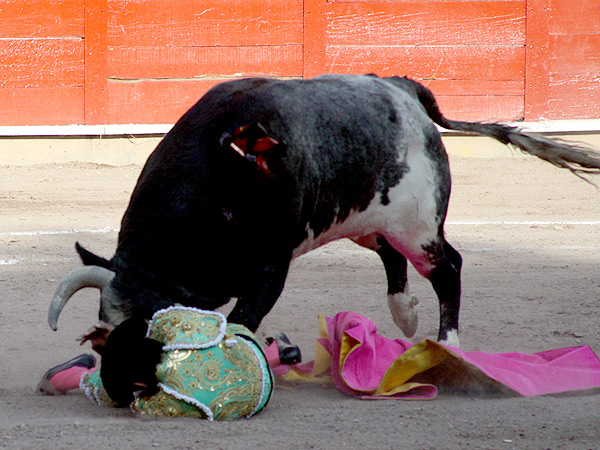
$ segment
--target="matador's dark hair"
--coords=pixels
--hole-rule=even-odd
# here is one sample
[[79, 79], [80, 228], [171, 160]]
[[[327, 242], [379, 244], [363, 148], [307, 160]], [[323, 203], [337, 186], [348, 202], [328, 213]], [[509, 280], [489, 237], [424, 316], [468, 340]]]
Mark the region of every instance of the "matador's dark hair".
[[144, 395], [152, 395], [158, 392], [158, 381], [156, 377], [156, 366], [161, 362], [162, 354], [162, 343], [146, 337], [148, 326], [145, 320], [140, 318], [132, 318], [125, 321], [114, 329], [109, 335], [101, 357], [101, 363], [100, 374], [104, 388], [112, 400], [120, 407], [127, 407], [134, 401], [134, 391], [140, 390], [133, 383], [145, 383], [149, 388], [144, 391]]

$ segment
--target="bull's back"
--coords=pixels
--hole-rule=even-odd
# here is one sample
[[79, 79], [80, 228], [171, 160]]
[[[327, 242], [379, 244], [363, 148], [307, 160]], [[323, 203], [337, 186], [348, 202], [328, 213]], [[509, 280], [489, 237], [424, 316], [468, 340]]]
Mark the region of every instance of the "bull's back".
[[[330, 240], [361, 232], [368, 218], [355, 219], [375, 201], [389, 203], [388, 194], [411, 169], [407, 164], [407, 155], [420, 145], [407, 136], [407, 131], [427, 122], [418, 104], [411, 96], [375, 77], [325, 76], [309, 80], [289, 80], [249, 79], [221, 84], [209, 91], [174, 127], [150, 157], [144, 169], [123, 220], [120, 249], [140, 254], [139, 260], [159, 254], [161, 259], [175, 261], [173, 272], [181, 271], [197, 256], [180, 257], [202, 253], [202, 261], [209, 261], [207, 271], [217, 271], [237, 260], [242, 267], [256, 250], [255, 235], [263, 235], [275, 245], [286, 245], [301, 253]], [[259, 122], [270, 135], [285, 147], [279, 171], [273, 179], [262, 176], [241, 157], [222, 145], [222, 137], [240, 127]]]

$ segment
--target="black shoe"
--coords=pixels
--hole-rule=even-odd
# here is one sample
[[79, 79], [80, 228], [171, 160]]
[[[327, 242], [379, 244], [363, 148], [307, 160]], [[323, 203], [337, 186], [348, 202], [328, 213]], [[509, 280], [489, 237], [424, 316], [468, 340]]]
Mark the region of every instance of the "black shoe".
[[300, 363], [302, 359], [301, 354], [299, 347], [292, 344], [291, 343], [285, 333], [281, 332], [274, 337], [278, 344], [279, 356], [281, 364], [290, 365]]
[[56, 390], [49, 380], [58, 373], [66, 369], [73, 367], [82, 367], [88, 369], [95, 367], [96, 363], [94, 356], [90, 354], [82, 354], [66, 362], [50, 368], [43, 376], [36, 389], [36, 393], [43, 395], [64, 395], [65, 393]]

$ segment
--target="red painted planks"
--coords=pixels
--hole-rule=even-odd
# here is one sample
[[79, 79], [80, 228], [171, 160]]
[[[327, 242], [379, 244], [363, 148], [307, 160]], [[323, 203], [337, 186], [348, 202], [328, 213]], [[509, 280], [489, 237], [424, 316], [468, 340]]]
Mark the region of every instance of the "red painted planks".
[[548, 0], [527, 0], [527, 31], [525, 73], [525, 120], [537, 120], [547, 118], [548, 109], [549, 91], [548, 69], [549, 65], [549, 30], [551, 15]]
[[303, 76], [306, 78], [311, 78], [326, 71], [326, 50], [327, 42], [326, 38], [327, 16], [329, 13], [329, 5], [326, 0], [304, 0], [303, 45], [304, 49], [303, 60]]
[[[596, 0], [384, 0], [154, 0], [0, 0], [0, 98], [8, 108], [0, 114], [0, 124], [93, 123], [168, 123], [173, 122], [211, 86], [228, 78], [244, 76], [310, 77], [325, 72], [359, 73], [374, 72], [383, 75], [409, 75], [426, 84], [438, 95], [446, 113], [451, 117], [486, 120], [586, 118], [600, 118], [600, 3]], [[52, 114], [48, 114], [48, 104], [53, 105]]]
[[600, 78], [600, 4], [595, 0], [583, 0], [576, 2], [565, 0], [528, 0], [526, 99], [526, 120], [555, 119], [600, 118], [599, 108], [600, 90], [597, 86]]
[[520, 47], [449, 47], [330, 47], [327, 52], [327, 64], [329, 72], [352, 73], [375, 73], [382, 76], [399, 75], [406, 75], [426, 79], [434, 79], [523, 80], [524, 49]]
[[[221, 77], [262, 76], [302, 76], [302, 0], [237, 0], [226, 2], [215, 0], [202, 1], [185, 0], [175, 3], [171, 1], [110, 1], [111, 18], [109, 24], [109, 68], [111, 80], [109, 84], [110, 120], [114, 123], [170, 123], [175, 121], [210, 87], [225, 80]], [[139, 80], [135, 83], [117, 81], [126, 79]]]
[[483, 45], [523, 45], [525, 41], [525, 0], [488, 2], [470, 1], [435, 3], [412, 2], [392, 3], [385, 2], [353, 3], [334, 3], [330, 5], [330, 14], [328, 14], [327, 41], [328, 45]]
[[552, 72], [569, 73], [585, 73], [594, 72], [600, 74], [600, 33], [598, 34], [555, 35], [549, 35], [549, 65], [548, 69]]
[[84, 120], [83, 111], [83, 101], [84, 91], [83, 87], [46, 87], [42, 88], [0, 88], [0, 124], [11, 126], [34, 125], [59, 125], [82, 124]]
[[439, 93], [436, 96], [442, 112], [446, 117], [456, 120], [481, 121], [499, 120], [510, 121], [514, 121], [522, 119], [524, 114], [523, 105], [523, 99], [522, 95], [516, 96], [469, 95], [461, 96], [450, 96]]
[[0, 41], [0, 64], [4, 69], [0, 71], [0, 87], [50, 87], [83, 86], [84, 80], [84, 45], [81, 39], [42, 39], [30, 40], [9, 39]]
[[107, 14], [108, 9], [107, 0], [96, 0], [86, 3], [85, 22], [85, 58], [85, 124], [103, 124], [108, 123], [108, 94], [107, 85], [108, 81], [107, 50], [108, 31], [107, 26], [108, 19]]
[[[214, 79], [188, 80], [153, 80], [130, 82], [109, 82], [108, 86], [110, 100], [109, 123], [173, 123], [211, 87], [227, 80], [222, 78]], [[423, 82], [437, 94], [444, 111], [450, 118], [468, 120], [517, 120], [522, 118], [523, 112], [522, 90], [517, 91], [516, 95], [511, 95], [516, 89], [513, 83], [509, 83], [509, 89], [502, 91], [500, 82], [492, 84], [492, 88], [486, 91], [484, 82], [475, 83], [475, 88], [468, 92], [469, 82], [452, 81], [456, 85], [449, 93], [440, 91], [440, 84], [436, 81]], [[496, 91], [499, 95], [491, 95]]]
[[552, 17], [550, 22], [549, 31], [550, 34], [596, 34], [600, 33], [600, 2], [597, 0], [549, 0]]
[[0, 0], [0, 38], [35, 38], [58, 37], [82, 37], [84, 33], [84, 6], [85, 0], [22, 0], [16, 1]]
[[177, 1], [167, 0], [110, 0], [109, 45], [130, 47], [143, 46], [217, 46], [302, 44], [302, 0], [230, 0], [226, 2], [219, 0], [181, 0]]
[[115, 47], [109, 48], [108, 56], [109, 76], [114, 78], [133, 79], [166, 78], [187, 78], [213, 76], [302, 76], [302, 45], [290, 45], [288, 46], [245, 46], [223, 47], [139, 47], [131, 48]]
[[595, 118], [600, 119], [600, 73], [586, 75], [584, 74], [576, 75], [572, 74], [551, 74], [549, 85], [550, 98], [548, 108], [548, 119], [566, 119]]
[[112, 81], [108, 83], [109, 104], [108, 117], [108, 123], [120, 124], [127, 123], [174, 123], [213, 86], [228, 80], [221, 78], [214, 79], [192, 80], [151, 80], [130, 82], [118, 81]]
[[392, 3], [396, 4], [401, 3], [418, 3], [422, 4], [431, 3], [448, 3], [461, 4], [465, 2], [478, 2], [482, 3], [487, 2], [493, 3], [499, 0], [327, 0], [328, 3]]
[[504, 96], [523, 97], [524, 83], [523, 79], [511, 80], [491, 80], [471, 79], [467, 80], [441, 79], [432, 80], [416, 79], [433, 91], [439, 93], [449, 96], [467, 96], [471, 95], [476, 96]]
[[9, 1], [0, 1], [0, 65], [4, 68], [0, 73], [0, 125], [51, 125], [83, 123], [84, 47], [84, 0], [31, 0]]

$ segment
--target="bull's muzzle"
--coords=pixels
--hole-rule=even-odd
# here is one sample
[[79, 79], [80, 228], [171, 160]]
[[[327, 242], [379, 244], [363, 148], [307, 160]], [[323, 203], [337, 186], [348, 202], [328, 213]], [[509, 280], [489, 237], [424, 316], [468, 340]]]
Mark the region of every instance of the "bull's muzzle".
[[103, 295], [108, 294], [112, 290], [111, 283], [115, 276], [114, 272], [105, 268], [97, 266], [86, 266], [77, 269], [71, 272], [65, 277], [56, 290], [49, 307], [48, 316], [48, 323], [52, 330], [57, 331], [57, 322], [62, 310], [70, 298], [79, 290], [88, 287], [99, 288]]

